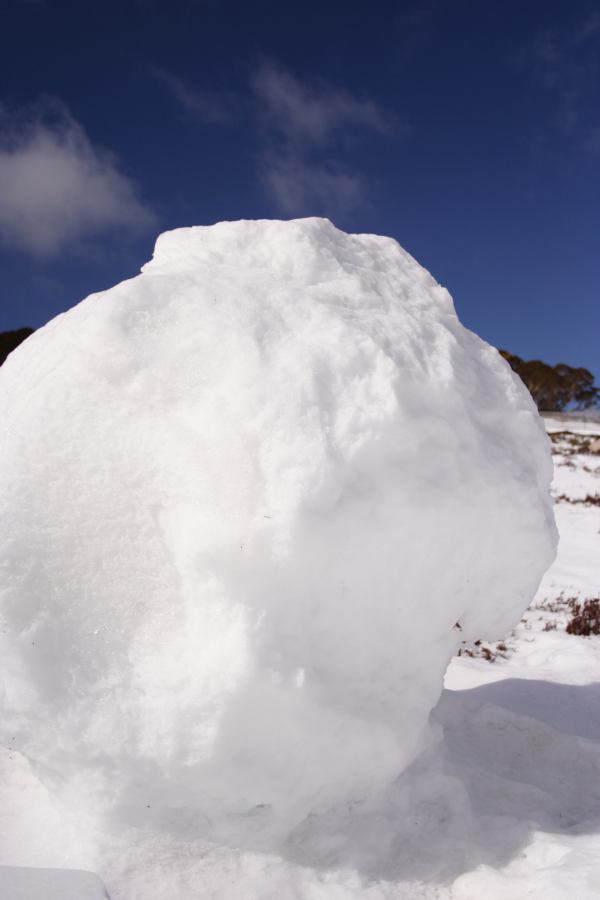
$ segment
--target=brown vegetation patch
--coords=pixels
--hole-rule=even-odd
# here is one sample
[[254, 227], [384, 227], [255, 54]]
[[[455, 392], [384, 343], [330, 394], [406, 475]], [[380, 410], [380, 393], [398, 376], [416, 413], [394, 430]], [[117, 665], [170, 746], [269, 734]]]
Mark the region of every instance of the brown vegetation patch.
[[566, 627], [566, 632], [569, 634], [585, 636], [600, 635], [600, 599], [587, 599], [583, 603], [575, 602], [572, 605], [572, 617]]

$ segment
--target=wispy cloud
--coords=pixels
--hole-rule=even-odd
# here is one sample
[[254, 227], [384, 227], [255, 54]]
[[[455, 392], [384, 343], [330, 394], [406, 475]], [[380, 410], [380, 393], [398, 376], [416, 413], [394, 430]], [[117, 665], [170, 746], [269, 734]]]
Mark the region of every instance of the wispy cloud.
[[12, 116], [0, 109], [0, 242], [39, 257], [50, 257], [91, 237], [99, 236], [115, 230], [137, 232], [155, 223], [155, 215], [138, 197], [134, 184], [119, 168], [115, 158], [105, 150], [94, 146], [82, 127], [72, 118], [64, 105], [56, 100], [46, 100], [33, 111]]
[[287, 71], [271, 63], [266, 63], [260, 67], [253, 81], [255, 93], [260, 102], [262, 112], [268, 126], [288, 141], [298, 143], [327, 144], [346, 129], [367, 129], [383, 134], [389, 133], [395, 125], [390, 116], [371, 99], [356, 97], [346, 90], [323, 82], [312, 84], [302, 81]]
[[244, 125], [246, 142], [254, 130], [258, 143], [256, 158], [257, 176], [274, 207], [287, 215], [344, 213], [364, 202], [367, 192], [365, 178], [345, 161], [351, 156], [346, 151], [364, 136], [388, 137], [406, 134], [408, 128], [393, 115], [370, 98], [325, 81], [303, 79], [270, 60], [263, 60], [249, 76], [250, 96], [212, 90], [192, 84], [179, 75], [155, 66], [149, 67], [149, 74], [168, 91], [176, 106], [188, 119], [218, 126]]
[[340, 148], [348, 138], [364, 133], [387, 135], [400, 130], [398, 122], [380, 106], [367, 97], [354, 95], [347, 90], [323, 81], [307, 82], [271, 62], [264, 62], [255, 73], [252, 83], [257, 104], [261, 146], [259, 169], [261, 181], [275, 205], [286, 214], [345, 212], [362, 203], [366, 193], [365, 179], [341, 161]]
[[520, 55], [518, 63], [530, 71], [535, 81], [554, 96], [555, 104], [554, 125], [566, 135], [579, 139], [584, 146], [588, 141], [587, 133], [596, 127], [600, 97], [598, 82], [600, 51], [600, 13], [594, 11], [585, 18], [574, 21], [570, 27], [548, 27], [537, 32], [530, 44]]
[[226, 125], [231, 124], [236, 120], [236, 105], [232, 97], [224, 93], [217, 93], [191, 84], [182, 78], [170, 72], [159, 67], [151, 66], [149, 70], [150, 75], [165, 88], [185, 115], [208, 124]]
[[600, 35], [600, 11], [594, 9], [579, 25], [574, 34], [574, 41], [576, 44], [587, 41], [589, 38]]
[[278, 208], [286, 215], [298, 215], [333, 209], [338, 212], [345, 213], [359, 206], [364, 200], [365, 190], [363, 180], [356, 175], [346, 171], [331, 161], [325, 163], [305, 160], [295, 155], [280, 156], [267, 154], [262, 159], [260, 173], [261, 181]]
[[394, 23], [394, 31], [396, 38], [396, 54], [397, 62], [407, 64], [413, 60], [427, 48], [435, 34], [439, 12], [439, 0], [420, 0], [412, 5], [402, 5], [397, 14]]

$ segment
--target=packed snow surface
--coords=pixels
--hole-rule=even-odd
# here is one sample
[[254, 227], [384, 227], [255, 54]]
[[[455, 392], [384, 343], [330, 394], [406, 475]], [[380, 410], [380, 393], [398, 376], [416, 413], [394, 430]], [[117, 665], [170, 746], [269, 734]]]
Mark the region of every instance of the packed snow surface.
[[[324, 219], [222, 223], [164, 233], [141, 275], [85, 300], [26, 340], [0, 370], [1, 461], [0, 466], [2, 701], [0, 740], [12, 755], [2, 791], [1, 863], [97, 867], [114, 897], [204, 897], [188, 857], [202, 856], [196, 841], [218, 844], [224, 881], [209, 896], [230, 897], [234, 881], [244, 897], [287, 896], [283, 885], [261, 893], [267, 870], [285, 853], [300, 864], [352, 857], [356, 870], [399, 877], [398, 820], [406, 847], [422, 833], [407, 811], [416, 796], [427, 806], [449, 787], [448, 776], [418, 775], [434, 748], [440, 726], [428, 718], [440, 696], [447, 664], [462, 641], [501, 636], [518, 620], [555, 553], [556, 535], [549, 494], [552, 469], [547, 436], [528, 393], [497, 352], [459, 324], [450, 295], [392, 239], [370, 235], [346, 235]], [[22, 785], [36, 783], [37, 800], [24, 810]], [[450, 787], [452, 816], [466, 804], [462, 793]], [[394, 793], [390, 787], [409, 766], [416, 776]], [[158, 888], [157, 867], [173, 881]]]
[[4, 900], [107, 900], [108, 896], [99, 878], [92, 873], [77, 871], [64, 871], [53, 869], [34, 869], [23, 867], [0, 867], [0, 897]]

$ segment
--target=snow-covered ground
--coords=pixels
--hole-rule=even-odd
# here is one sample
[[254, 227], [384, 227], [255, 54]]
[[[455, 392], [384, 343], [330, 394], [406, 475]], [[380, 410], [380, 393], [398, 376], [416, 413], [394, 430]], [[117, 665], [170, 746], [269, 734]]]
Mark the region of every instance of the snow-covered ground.
[[513, 632], [498, 643], [468, 648], [450, 664], [446, 677], [446, 690], [436, 714], [442, 722], [450, 761], [457, 767], [483, 823], [493, 821], [500, 831], [497, 852], [489, 861], [456, 878], [449, 895], [457, 900], [541, 898], [585, 900], [600, 897], [600, 637], [586, 637], [565, 633], [574, 603], [600, 597], [600, 507], [592, 502], [600, 495], [600, 454], [589, 454], [589, 436], [600, 435], [600, 422], [545, 419], [552, 440], [555, 468], [553, 491], [560, 541], [557, 559], [543, 579], [535, 599]]

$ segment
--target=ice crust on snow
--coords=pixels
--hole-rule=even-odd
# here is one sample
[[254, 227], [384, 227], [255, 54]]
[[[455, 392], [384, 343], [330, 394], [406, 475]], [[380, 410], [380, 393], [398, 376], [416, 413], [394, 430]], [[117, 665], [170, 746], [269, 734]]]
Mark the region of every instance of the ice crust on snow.
[[243, 222], [175, 230], [159, 237], [153, 258], [137, 277], [90, 297], [34, 334], [11, 355], [0, 371], [1, 460], [0, 473], [2, 696], [0, 740], [22, 755], [60, 809], [124, 826], [274, 851], [315, 818], [372, 801], [429, 746], [429, 715], [440, 695], [445, 670], [460, 641], [503, 636], [525, 609], [555, 553], [556, 534], [549, 496], [552, 466], [544, 427], [526, 390], [498, 353], [459, 323], [449, 294], [391, 238], [344, 234], [325, 219]]

